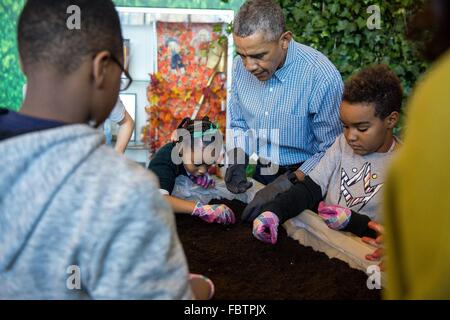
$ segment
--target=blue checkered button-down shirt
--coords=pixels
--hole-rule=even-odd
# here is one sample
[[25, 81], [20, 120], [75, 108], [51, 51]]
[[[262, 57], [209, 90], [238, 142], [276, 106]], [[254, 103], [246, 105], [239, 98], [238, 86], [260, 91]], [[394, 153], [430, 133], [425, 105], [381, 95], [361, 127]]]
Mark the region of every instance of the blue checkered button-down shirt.
[[[327, 149], [341, 132], [342, 128], [339, 118], [339, 108], [342, 96], [343, 86], [341, 75], [332, 63], [322, 54], [314, 49], [291, 40], [283, 67], [276, 71], [268, 81], [262, 82], [245, 69], [242, 60], [239, 56], [235, 58], [233, 66], [233, 80], [229, 107], [230, 127], [235, 130], [235, 137], [228, 141], [244, 149], [250, 155], [254, 150], [261, 156], [260, 148], [252, 149], [248, 142], [244, 144], [244, 139], [248, 139], [248, 130], [252, 129], [259, 133], [258, 137], [267, 142], [268, 157], [274, 162], [280, 165], [287, 165], [304, 162], [300, 168], [305, 174], [313, 169]], [[240, 133], [240, 139], [236, 137], [236, 131]]]

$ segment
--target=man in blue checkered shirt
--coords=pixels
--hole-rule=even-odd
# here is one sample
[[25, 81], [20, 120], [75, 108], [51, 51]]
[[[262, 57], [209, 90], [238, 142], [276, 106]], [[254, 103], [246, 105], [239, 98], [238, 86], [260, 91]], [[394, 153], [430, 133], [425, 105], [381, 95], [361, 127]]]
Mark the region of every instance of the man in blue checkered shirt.
[[295, 172], [290, 177], [302, 177], [314, 168], [326, 150], [343, 130], [339, 118], [339, 110], [343, 89], [342, 77], [334, 65], [321, 53], [314, 49], [293, 41], [291, 31], [286, 31], [285, 18], [281, 8], [270, 0], [248, 0], [240, 9], [235, 19], [233, 29], [233, 37], [238, 55], [233, 62], [232, 87], [229, 108], [231, 135], [228, 130], [228, 167], [225, 177], [227, 188], [234, 193], [244, 193], [252, 184], [246, 178], [246, 169], [249, 162], [257, 163], [253, 178], [265, 184], [278, 180], [286, 181], [289, 172]]

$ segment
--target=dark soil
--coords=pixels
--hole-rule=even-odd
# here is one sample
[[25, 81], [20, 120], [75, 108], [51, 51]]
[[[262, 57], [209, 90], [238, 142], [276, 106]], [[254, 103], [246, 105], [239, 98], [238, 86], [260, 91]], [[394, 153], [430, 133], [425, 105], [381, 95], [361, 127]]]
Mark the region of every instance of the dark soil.
[[[235, 212], [237, 220], [236, 224], [229, 226], [207, 223], [187, 215], [176, 215], [178, 233], [185, 250], [189, 266], [191, 272], [203, 274], [209, 277], [214, 282], [216, 289], [215, 299], [267, 299], [274, 300], [287, 299], [291, 300], [310, 299], [368, 299], [373, 300], [380, 299], [380, 290], [369, 290], [366, 285], [367, 275], [363, 272], [350, 268], [346, 263], [336, 259], [329, 259], [325, 254], [317, 252], [310, 248], [301, 245], [295, 240], [288, 237], [283, 227], [279, 228], [278, 240], [276, 246], [263, 243], [254, 238], [251, 233], [251, 224], [244, 223], [240, 220], [240, 216], [245, 206], [243, 202], [223, 200], [219, 203], [225, 203]], [[215, 204], [220, 202], [213, 199]]]

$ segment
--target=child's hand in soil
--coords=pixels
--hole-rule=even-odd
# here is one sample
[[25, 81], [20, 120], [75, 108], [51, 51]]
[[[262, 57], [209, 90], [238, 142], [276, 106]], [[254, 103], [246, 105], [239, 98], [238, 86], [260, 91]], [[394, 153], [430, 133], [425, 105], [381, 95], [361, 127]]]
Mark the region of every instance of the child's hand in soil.
[[263, 242], [268, 243], [275, 244], [277, 240], [278, 228], [279, 223], [279, 219], [277, 215], [269, 211], [266, 211], [259, 215], [253, 222], [253, 235], [259, 240]]
[[193, 216], [197, 216], [209, 223], [230, 224], [235, 223], [235, 217], [233, 212], [230, 208], [223, 204], [217, 205], [202, 205], [199, 201], [195, 206], [194, 210], [192, 213]]

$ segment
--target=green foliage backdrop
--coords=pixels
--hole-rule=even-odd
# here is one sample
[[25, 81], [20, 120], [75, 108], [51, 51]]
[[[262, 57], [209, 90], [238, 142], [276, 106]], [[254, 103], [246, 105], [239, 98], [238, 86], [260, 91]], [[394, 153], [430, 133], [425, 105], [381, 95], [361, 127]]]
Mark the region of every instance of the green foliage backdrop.
[[[331, 0], [323, 1], [301, 0], [274, 0], [279, 2], [286, 14], [288, 27], [294, 34], [295, 40], [318, 49], [330, 58], [345, 78], [363, 66], [383, 62], [389, 64], [401, 78], [407, 95], [415, 82], [427, 65], [415, 55], [410, 43], [405, 38], [406, 22], [414, 11], [420, 6], [423, 1], [411, 0], [397, 0], [383, 1], [379, 3], [381, 11], [381, 30], [369, 30], [366, 24], [370, 14], [366, 12], [369, 6], [377, 3], [367, 0]], [[16, 21], [25, 0], [0, 0], [0, 55], [1, 59], [0, 88], [0, 105], [16, 110], [19, 108], [22, 98], [21, 88], [25, 80], [19, 69], [16, 45]], [[238, 9], [244, 0], [114, 0], [118, 6], [139, 6], [222, 9]]]
[[0, 0], [0, 86], [0, 107], [6, 107], [14, 110], [18, 109], [22, 100], [22, 86], [25, 81], [25, 79], [19, 68], [18, 57], [16, 43], [16, 21], [24, 3], [24, 0]]
[[[405, 37], [407, 22], [410, 18], [421, 6], [424, 1], [418, 0], [393, 0], [376, 2], [372, 0], [342, 0], [322, 1], [300, 0], [276, 0], [282, 7], [286, 15], [288, 29], [292, 31], [296, 40], [304, 44], [314, 47], [326, 55], [337, 67], [345, 79], [362, 67], [376, 63], [388, 63], [402, 80], [406, 95], [410, 93], [411, 88], [419, 76], [426, 69], [426, 64], [420, 59], [410, 43]], [[381, 23], [381, 29], [368, 30], [367, 21], [371, 14], [366, 12], [370, 5], [378, 5], [380, 9]]]

